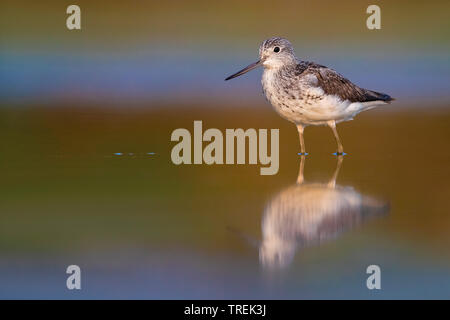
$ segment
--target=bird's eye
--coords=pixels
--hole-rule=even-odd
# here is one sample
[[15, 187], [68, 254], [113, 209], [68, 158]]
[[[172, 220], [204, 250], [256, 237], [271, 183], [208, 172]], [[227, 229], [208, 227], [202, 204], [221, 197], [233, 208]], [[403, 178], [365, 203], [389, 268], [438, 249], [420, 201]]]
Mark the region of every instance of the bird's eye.
[[280, 48], [278, 47], [276, 47], [272, 50], [276, 53], [278, 53], [280, 50]]

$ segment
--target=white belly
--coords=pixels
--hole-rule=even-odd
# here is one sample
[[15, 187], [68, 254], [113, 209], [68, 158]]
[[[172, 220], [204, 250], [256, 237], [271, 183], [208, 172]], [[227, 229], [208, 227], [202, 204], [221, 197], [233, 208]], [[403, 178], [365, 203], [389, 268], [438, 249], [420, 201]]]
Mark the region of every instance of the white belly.
[[262, 79], [262, 85], [265, 96], [278, 114], [289, 121], [299, 124], [308, 125], [325, 125], [328, 121], [333, 120], [340, 122], [353, 119], [352, 118], [358, 113], [370, 107], [360, 103], [353, 103], [347, 100], [341, 100], [338, 96], [332, 95], [326, 95], [320, 87], [312, 87], [306, 84], [303, 87], [300, 83], [300, 91], [284, 90], [274, 81], [273, 74], [270, 70], [265, 70]]

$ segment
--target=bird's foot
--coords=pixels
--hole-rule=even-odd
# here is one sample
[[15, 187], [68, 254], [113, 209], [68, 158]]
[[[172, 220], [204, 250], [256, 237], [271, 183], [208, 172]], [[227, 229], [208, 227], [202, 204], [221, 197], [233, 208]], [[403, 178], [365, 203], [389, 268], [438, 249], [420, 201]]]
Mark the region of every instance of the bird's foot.
[[336, 152], [334, 153], [333, 154], [333, 155], [338, 156], [344, 156], [348, 154], [344, 152]]
[[309, 153], [305, 152], [299, 152], [298, 155], [303, 156], [309, 155]]

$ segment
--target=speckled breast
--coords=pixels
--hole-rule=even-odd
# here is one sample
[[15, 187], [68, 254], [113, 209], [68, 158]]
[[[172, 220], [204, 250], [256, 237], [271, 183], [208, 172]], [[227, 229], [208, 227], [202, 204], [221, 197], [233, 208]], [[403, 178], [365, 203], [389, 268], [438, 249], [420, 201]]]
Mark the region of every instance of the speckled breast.
[[280, 75], [267, 69], [263, 74], [261, 83], [262, 83], [263, 92], [266, 98], [278, 114], [279, 114], [284, 118], [295, 123], [308, 123], [308, 114], [315, 101], [318, 101], [319, 97], [316, 98], [310, 95], [297, 84], [290, 83], [288, 79], [283, 79]]
[[280, 72], [265, 70], [262, 77], [262, 87], [266, 98], [271, 104], [277, 113], [289, 121], [300, 124], [309, 125], [318, 125], [325, 124], [328, 120], [337, 118], [341, 107], [345, 108], [347, 106], [335, 99], [330, 99], [325, 96], [321, 88], [311, 86], [302, 79], [297, 77], [293, 78]]

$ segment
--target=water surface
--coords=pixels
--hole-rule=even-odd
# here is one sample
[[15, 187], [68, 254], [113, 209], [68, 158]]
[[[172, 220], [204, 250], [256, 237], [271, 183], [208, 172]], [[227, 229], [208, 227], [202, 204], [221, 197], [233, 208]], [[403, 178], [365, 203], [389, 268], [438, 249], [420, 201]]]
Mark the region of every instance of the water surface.
[[[449, 162], [450, 112], [437, 106], [424, 110], [389, 107], [364, 113], [352, 121], [338, 126], [347, 154], [342, 160], [334, 156], [335, 144], [331, 131], [326, 127], [307, 128], [305, 136], [309, 155], [304, 159], [302, 175], [296, 128], [277, 116], [266, 104], [231, 109], [211, 107], [177, 109], [163, 105], [146, 108], [2, 108], [0, 114], [2, 183], [0, 187], [0, 298], [293, 298], [450, 298], [450, 249]], [[280, 170], [276, 176], [259, 176], [259, 165], [206, 165], [174, 166], [170, 159], [170, 133], [181, 126], [192, 131], [194, 120], [203, 120], [203, 128], [280, 128]], [[66, 290], [66, 267], [73, 263], [82, 268], [82, 291]], [[379, 265], [382, 273], [382, 291], [371, 291], [366, 288], [366, 267], [373, 264]]]

